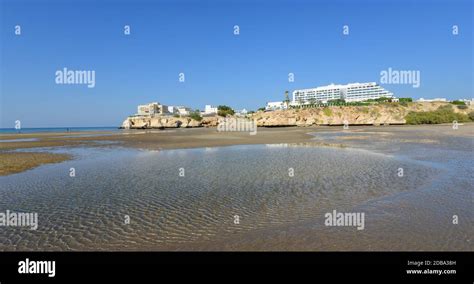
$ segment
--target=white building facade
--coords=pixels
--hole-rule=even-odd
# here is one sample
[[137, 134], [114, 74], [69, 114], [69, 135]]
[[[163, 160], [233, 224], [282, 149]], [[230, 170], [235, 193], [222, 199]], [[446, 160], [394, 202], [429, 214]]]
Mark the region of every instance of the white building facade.
[[441, 98], [427, 99], [421, 98], [415, 101], [420, 102], [447, 102], [447, 99], [445, 98]]
[[205, 105], [204, 115], [205, 114], [217, 114], [218, 110], [218, 108], [216, 107], [214, 107], [210, 105]]
[[184, 115], [184, 116], [189, 115], [192, 110], [191, 108], [183, 106], [168, 106], [167, 109], [169, 114], [173, 114]]
[[191, 113], [192, 109], [188, 107], [182, 106], [177, 106], [176, 109], [177, 109], [177, 113], [180, 115], [189, 115]]
[[168, 112], [171, 114], [177, 114], [178, 112], [177, 107], [175, 106], [168, 106]]
[[278, 101], [274, 102], [267, 102], [265, 109], [269, 111], [272, 110], [277, 110], [286, 109], [287, 107], [287, 105], [282, 101]]
[[474, 99], [470, 98], [472, 99], [463, 99], [459, 100], [462, 101], [467, 105], [474, 105]]
[[244, 109], [238, 110], [235, 111], [235, 115], [238, 116], [245, 116], [249, 113], [248, 112], [244, 107]]
[[352, 83], [344, 85], [337, 85], [333, 84], [314, 88], [297, 90], [293, 91], [293, 97], [292, 104], [298, 104], [312, 102], [317, 102], [326, 103], [331, 100], [342, 99], [348, 102], [355, 102], [364, 101], [370, 99], [377, 99], [382, 97], [389, 98], [394, 98], [394, 94], [386, 90], [373, 81], [368, 83]]
[[168, 113], [168, 107], [157, 102], [153, 102], [148, 104], [142, 105], [138, 105], [137, 110], [137, 115], [149, 115], [164, 114]]

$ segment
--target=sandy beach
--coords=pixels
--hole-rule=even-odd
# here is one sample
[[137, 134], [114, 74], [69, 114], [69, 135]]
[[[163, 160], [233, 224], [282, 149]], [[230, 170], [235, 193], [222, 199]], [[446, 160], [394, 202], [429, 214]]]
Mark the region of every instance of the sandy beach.
[[[0, 171], [3, 189], [0, 193], [3, 207], [11, 210], [24, 208], [39, 213], [41, 226], [37, 232], [9, 229], [0, 234], [1, 250], [317, 250], [467, 250], [472, 247], [472, 225], [465, 221], [472, 217], [472, 185], [471, 166], [474, 135], [474, 122], [453, 129], [452, 125], [392, 126], [309, 127], [259, 128], [256, 135], [243, 132], [219, 132], [214, 128], [155, 130], [128, 130], [60, 133], [8, 134], [0, 136]], [[324, 226], [324, 213], [334, 211], [365, 212], [367, 216], [366, 229], [362, 230]], [[460, 225], [452, 225], [452, 215], [459, 215]], [[123, 215], [132, 216], [132, 224], [124, 224]], [[68, 176], [71, 166], [77, 170], [75, 178]], [[242, 222], [238, 226], [232, 222], [236, 213]], [[295, 177], [288, 177], [288, 168], [294, 169]], [[186, 169], [185, 177], [179, 175], [181, 168]], [[403, 178], [397, 174], [400, 168], [404, 169]]]
[[[34, 148], [67, 147], [127, 147], [154, 150], [200, 148], [239, 145], [296, 143], [310, 143], [315, 146], [356, 147], [368, 146], [375, 136], [379, 139], [395, 139], [399, 142], [406, 143], [437, 143], [442, 137], [451, 136], [462, 136], [474, 138], [474, 123], [466, 123], [454, 131], [451, 124], [437, 125], [395, 126], [352, 126], [346, 130], [338, 126], [259, 128], [256, 135], [251, 135], [247, 132], [219, 132], [214, 128], [201, 128], [154, 130], [125, 130], [114, 132], [67, 132], [2, 134], [0, 140], [0, 175], [7, 175], [24, 171], [44, 164], [61, 162], [73, 158], [69, 155], [44, 152], [35, 152]], [[335, 138], [315, 139], [314, 133], [337, 133], [348, 134], [352, 133], [357, 135], [341, 135]], [[28, 150], [28, 153], [11, 152], [20, 149]]]

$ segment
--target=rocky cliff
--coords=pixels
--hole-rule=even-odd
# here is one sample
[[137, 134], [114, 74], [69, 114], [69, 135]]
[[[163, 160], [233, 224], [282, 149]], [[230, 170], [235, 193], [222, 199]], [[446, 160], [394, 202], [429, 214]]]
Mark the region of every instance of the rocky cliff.
[[[284, 110], [267, 112], [256, 112], [251, 118], [257, 121], [257, 126], [265, 126], [269, 127], [274, 126], [300, 126], [323, 125], [344, 125], [346, 120], [349, 125], [370, 125], [393, 124], [406, 124], [405, 117], [410, 111], [432, 111], [443, 105], [450, 105], [449, 103], [435, 102], [424, 102], [422, 103], [409, 103], [405, 106], [398, 103], [389, 103], [366, 106], [334, 106], [322, 108], [308, 108]], [[454, 112], [468, 113], [474, 109], [472, 105], [466, 109], [461, 110], [454, 106], [452, 107]]]
[[128, 129], [152, 129], [175, 128], [181, 128], [202, 127], [217, 126], [218, 118], [216, 117], [205, 117], [200, 121], [195, 120], [189, 117], [156, 116], [155, 117], [147, 116], [134, 116], [132, 117], [128, 117], [122, 124], [121, 128]]
[[[440, 102], [417, 102], [404, 105], [397, 103], [385, 103], [366, 106], [335, 106], [320, 108], [307, 108], [284, 110], [265, 112], [260, 111], [247, 117], [256, 121], [258, 127], [291, 126], [333, 125], [344, 125], [346, 120], [349, 125], [371, 125], [394, 124], [406, 124], [405, 117], [410, 111], [433, 111], [442, 106], [452, 104]], [[175, 128], [206, 127], [217, 127], [219, 120], [219, 116], [205, 117], [200, 121], [185, 117], [159, 116], [151, 117], [137, 116], [127, 118], [123, 123], [121, 128], [130, 129], [152, 129]], [[467, 114], [474, 110], [474, 106], [470, 106], [465, 109], [460, 109], [455, 106], [452, 106], [453, 111]]]

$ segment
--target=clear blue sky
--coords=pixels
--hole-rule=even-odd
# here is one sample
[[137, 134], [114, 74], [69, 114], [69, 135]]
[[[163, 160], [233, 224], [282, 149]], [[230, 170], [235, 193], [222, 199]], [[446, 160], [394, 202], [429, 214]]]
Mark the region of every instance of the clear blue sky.
[[[127, 115], [135, 113], [138, 104], [156, 101], [169, 105], [184, 105], [203, 109], [205, 104], [226, 104], [238, 109], [254, 110], [265, 105], [267, 101], [282, 100], [284, 91], [336, 83], [379, 81], [381, 71], [390, 68], [401, 70], [419, 70], [421, 74], [421, 87], [413, 88], [409, 85], [382, 85], [399, 97], [422, 97], [471, 98], [473, 94], [473, 0], [420, 1], [205, 1], [43, 1], [1, 0], [1, 103], [0, 128], [13, 128], [15, 119], [21, 120], [23, 127], [102, 126], [118, 126]], [[96, 70], [96, 88], [88, 88], [84, 85], [55, 85], [55, 72], [64, 67], [76, 70]], [[123, 25], [131, 25], [131, 36], [123, 35]], [[349, 37], [342, 34], [342, 25], [348, 25], [350, 29]], [[179, 72], [185, 72], [186, 83], [178, 83]], [[14, 25], [21, 25], [21, 37], [14, 34]], [[240, 25], [240, 36], [233, 35], [233, 25]], [[452, 36], [452, 25], [459, 25], [459, 35]], [[295, 83], [288, 83], [289, 72], [295, 73]]]

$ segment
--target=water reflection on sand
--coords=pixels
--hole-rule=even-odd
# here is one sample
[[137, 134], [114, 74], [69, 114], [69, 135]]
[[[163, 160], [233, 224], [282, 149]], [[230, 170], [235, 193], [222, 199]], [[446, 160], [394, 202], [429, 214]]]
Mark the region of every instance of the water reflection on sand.
[[[0, 178], [0, 212], [7, 210], [39, 213], [39, 227], [36, 232], [22, 228], [2, 227], [0, 231], [0, 250], [195, 250], [448, 250], [472, 250], [473, 221], [472, 202], [473, 187], [472, 151], [465, 137], [445, 138], [450, 142], [431, 143], [391, 142], [377, 137], [369, 146], [356, 139], [349, 143], [340, 140], [341, 134], [334, 135], [318, 133], [314, 140], [304, 144], [250, 145], [223, 147], [156, 151], [136, 150], [118, 147], [102, 148], [64, 148], [48, 149], [60, 153], [72, 153], [77, 159], [59, 164], [46, 165], [26, 172]], [[366, 212], [365, 229], [361, 231], [348, 227], [324, 227], [324, 213], [335, 210], [351, 212]], [[452, 225], [452, 215], [459, 215], [459, 225]], [[68, 177], [71, 166], [75, 168], [76, 177]], [[239, 216], [240, 224], [233, 224], [235, 214]], [[124, 222], [124, 215], [130, 216], [130, 225]], [[397, 175], [399, 167], [404, 169], [403, 177]], [[288, 168], [294, 169], [294, 177], [289, 177]]]

